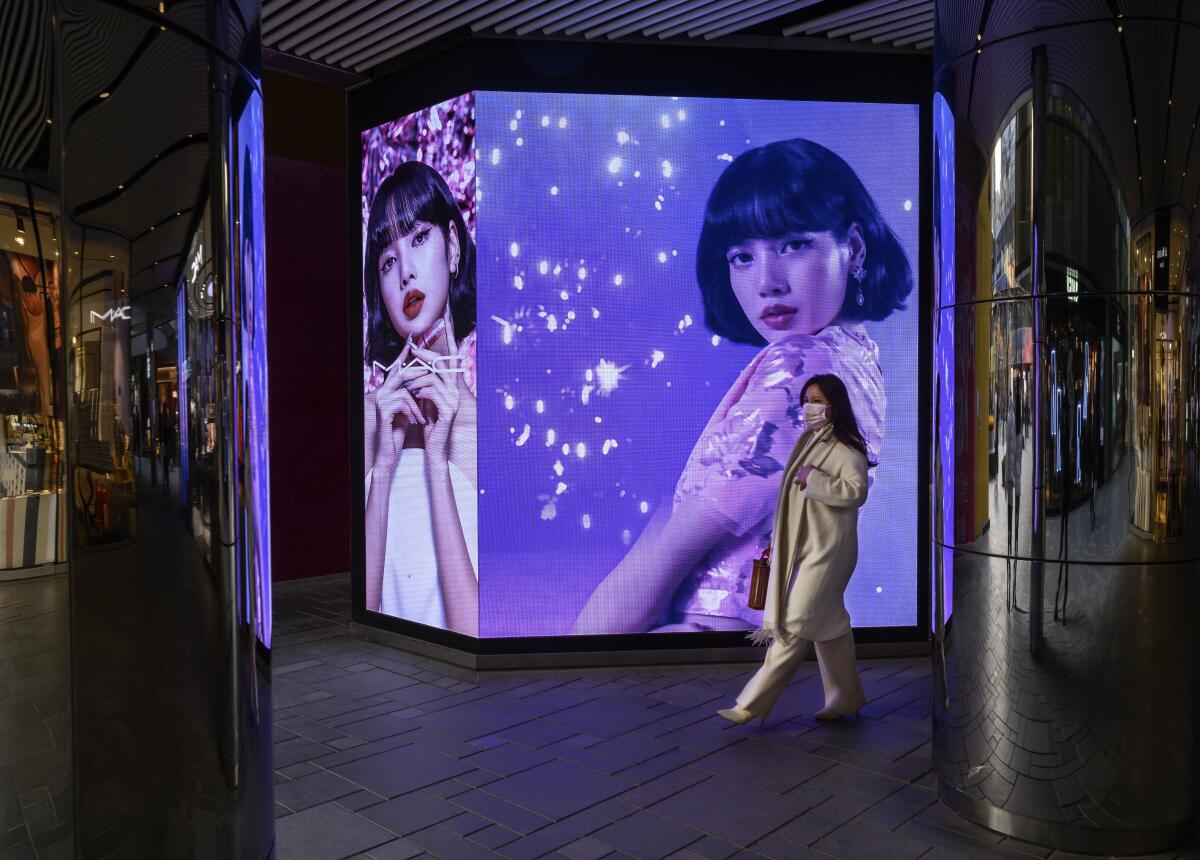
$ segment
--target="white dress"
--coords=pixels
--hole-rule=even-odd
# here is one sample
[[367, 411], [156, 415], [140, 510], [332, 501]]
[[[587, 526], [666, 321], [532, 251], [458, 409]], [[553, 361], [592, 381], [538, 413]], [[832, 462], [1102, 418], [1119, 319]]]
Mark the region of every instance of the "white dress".
[[[384, 614], [442, 629], [446, 629], [446, 613], [438, 578], [433, 529], [426, 478], [424, 449], [406, 448], [401, 451], [394, 475], [389, 502], [387, 535], [379, 611]], [[450, 460], [449, 471], [459, 517], [472, 566], [478, 579], [478, 540], [476, 488], [464, 472]], [[371, 477], [368, 473], [366, 490], [369, 495]]]

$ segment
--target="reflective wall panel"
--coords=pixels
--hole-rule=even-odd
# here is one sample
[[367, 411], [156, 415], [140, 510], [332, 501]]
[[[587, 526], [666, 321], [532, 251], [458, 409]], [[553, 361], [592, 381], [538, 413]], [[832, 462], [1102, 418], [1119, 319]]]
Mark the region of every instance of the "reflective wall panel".
[[1056, 848], [1091, 853], [1144, 853], [1174, 846], [1192, 833], [1195, 811], [1196, 617], [1200, 556], [1196, 424], [1200, 382], [1196, 328], [1200, 302], [1189, 252], [1196, 229], [1192, 150], [1179, 138], [1200, 113], [1200, 80], [1172, 70], [1180, 45], [1200, 44], [1200, 27], [1172, 9], [1163, 19], [1108, 3], [1043, 4], [1011, 0], [986, 5], [939, 3], [936, 60], [939, 180], [937, 228], [942, 264], [935, 320], [935, 389], [941, 393], [936, 424], [935, 579], [950, 622], [938, 628], [934, 752], [941, 797], [959, 812], [1004, 833]]
[[[5, 56], [5, 115], [0, 125], [0, 410], [4, 415], [4, 504], [22, 504], [26, 526], [0, 530], [0, 622], [0, 827], [17, 856], [100, 858], [266, 858], [273, 853], [270, 661], [270, 563], [262, 201], [262, 125], [257, 0], [126, 2], [95, 0], [0, 0], [0, 56]], [[24, 276], [13, 281], [8, 264], [25, 260]]]

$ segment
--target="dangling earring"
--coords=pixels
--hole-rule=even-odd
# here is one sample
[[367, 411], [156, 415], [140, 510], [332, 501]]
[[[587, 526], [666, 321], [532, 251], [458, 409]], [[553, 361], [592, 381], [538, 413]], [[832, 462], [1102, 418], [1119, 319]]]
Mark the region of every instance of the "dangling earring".
[[865, 279], [867, 274], [865, 267], [860, 264], [852, 271], [852, 277], [857, 281], [857, 290], [855, 299], [856, 303], [860, 308], [865, 304], [865, 298], [862, 287], [862, 283]]

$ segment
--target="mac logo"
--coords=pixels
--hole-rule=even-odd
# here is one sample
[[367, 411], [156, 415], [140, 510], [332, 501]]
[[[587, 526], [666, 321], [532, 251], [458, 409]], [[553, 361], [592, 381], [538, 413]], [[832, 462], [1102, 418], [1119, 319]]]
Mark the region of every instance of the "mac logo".
[[[456, 355], [438, 355], [430, 363], [419, 357], [412, 358], [403, 367], [421, 369], [438, 374], [455, 373], [466, 373], [466, 368], [461, 366], [462, 356]], [[377, 361], [373, 361], [373, 368], [386, 374], [399, 364], [399, 357], [390, 364], [386, 366]]]
[[106, 321], [111, 323], [120, 320], [130, 320], [131, 306], [127, 305], [100, 312], [91, 311], [89, 317], [90, 323], [104, 322]]

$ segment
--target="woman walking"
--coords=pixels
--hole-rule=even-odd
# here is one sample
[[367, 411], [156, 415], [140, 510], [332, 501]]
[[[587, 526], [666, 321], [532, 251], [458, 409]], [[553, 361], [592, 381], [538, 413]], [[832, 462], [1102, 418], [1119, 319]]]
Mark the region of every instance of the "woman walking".
[[804, 384], [802, 406], [807, 427], [792, 450], [779, 493], [771, 538], [770, 574], [762, 625], [752, 636], [756, 643], [770, 642], [764, 663], [743, 689], [734, 707], [717, 714], [740, 725], [757, 716], [764, 720], [814, 643], [824, 690], [824, 707], [814, 716], [830, 720], [856, 713], [866, 700], [855, 662], [854, 641], [843, 596], [857, 560], [858, 547], [857, 530], [858, 510], [867, 500], [869, 461], [845, 384], [834, 374], [819, 374]]

